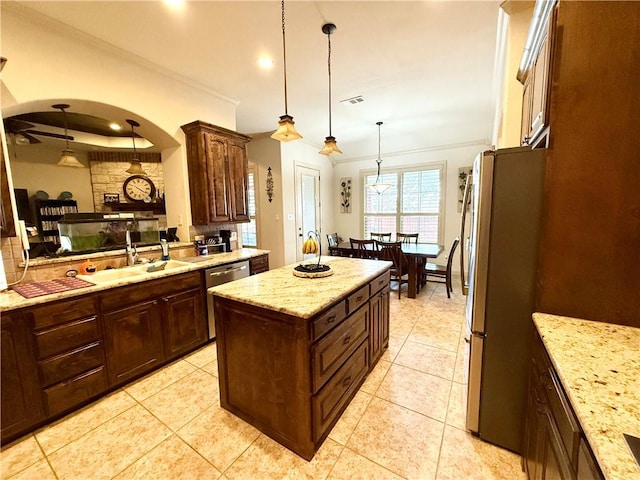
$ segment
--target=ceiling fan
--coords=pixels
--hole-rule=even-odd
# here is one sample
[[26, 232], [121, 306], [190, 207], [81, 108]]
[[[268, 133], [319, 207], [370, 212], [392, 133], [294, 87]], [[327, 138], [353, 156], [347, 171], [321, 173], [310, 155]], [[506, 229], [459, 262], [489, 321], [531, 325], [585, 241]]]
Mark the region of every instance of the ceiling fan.
[[37, 130], [33, 129], [36, 125], [11, 117], [4, 119], [5, 131], [13, 135], [16, 143], [22, 145], [42, 143], [42, 141], [33, 135], [50, 137], [65, 140], [73, 141], [75, 137], [67, 135]]

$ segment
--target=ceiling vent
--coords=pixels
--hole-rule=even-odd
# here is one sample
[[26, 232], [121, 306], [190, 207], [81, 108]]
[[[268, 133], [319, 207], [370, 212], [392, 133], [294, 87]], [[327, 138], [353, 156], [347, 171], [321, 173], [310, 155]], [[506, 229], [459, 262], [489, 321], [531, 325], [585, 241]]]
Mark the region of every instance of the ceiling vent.
[[361, 103], [365, 101], [365, 100], [361, 95], [353, 97], [347, 99], [341, 100], [340, 103], [345, 103], [352, 104], [352, 105]]

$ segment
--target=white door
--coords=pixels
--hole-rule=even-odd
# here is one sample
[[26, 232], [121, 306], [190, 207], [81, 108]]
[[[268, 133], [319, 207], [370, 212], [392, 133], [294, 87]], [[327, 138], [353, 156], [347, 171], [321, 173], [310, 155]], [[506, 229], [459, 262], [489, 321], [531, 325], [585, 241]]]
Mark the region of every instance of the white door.
[[[318, 170], [298, 165], [296, 165], [296, 171], [295, 175], [296, 185], [296, 217], [297, 239], [297, 246], [296, 261], [303, 261], [302, 246], [310, 231], [319, 231], [320, 227], [320, 190], [319, 186], [320, 178], [320, 174]], [[322, 241], [319, 237], [317, 241]]]

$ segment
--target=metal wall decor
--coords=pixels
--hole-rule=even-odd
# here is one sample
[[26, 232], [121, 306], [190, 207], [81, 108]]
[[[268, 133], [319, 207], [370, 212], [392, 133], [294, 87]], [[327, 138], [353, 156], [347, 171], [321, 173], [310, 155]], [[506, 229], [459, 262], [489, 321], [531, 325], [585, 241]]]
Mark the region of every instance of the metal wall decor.
[[341, 213], [351, 213], [351, 191], [352, 181], [351, 177], [340, 177], [340, 199]]
[[266, 191], [269, 203], [270, 202], [272, 202], [274, 189], [274, 183], [272, 174], [271, 169], [271, 167], [268, 167], [268, 171], [266, 181]]

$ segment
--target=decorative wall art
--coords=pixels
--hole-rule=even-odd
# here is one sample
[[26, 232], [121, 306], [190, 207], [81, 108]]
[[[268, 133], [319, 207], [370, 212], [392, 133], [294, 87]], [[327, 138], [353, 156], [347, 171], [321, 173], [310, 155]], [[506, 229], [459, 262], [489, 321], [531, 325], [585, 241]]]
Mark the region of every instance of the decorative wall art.
[[103, 203], [117, 203], [120, 201], [120, 197], [118, 193], [104, 193], [103, 196]]
[[340, 177], [340, 197], [341, 213], [351, 213], [351, 184], [352, 182], [351, 177]]
[[268, 171], [266, 181], [266, 191], [269, 203], [270, 202], [271, 203], [273, 199], [274, 185], [273, 177], [271, 171], [271, 167], [268, 167]]
[[457, 211], [461, 213], [462, 209], [463, 197], [466, 186], [468, 176], [472, 174], [472, 166], [466, 167], [460, 167], [458, 170], [458, 194]]

